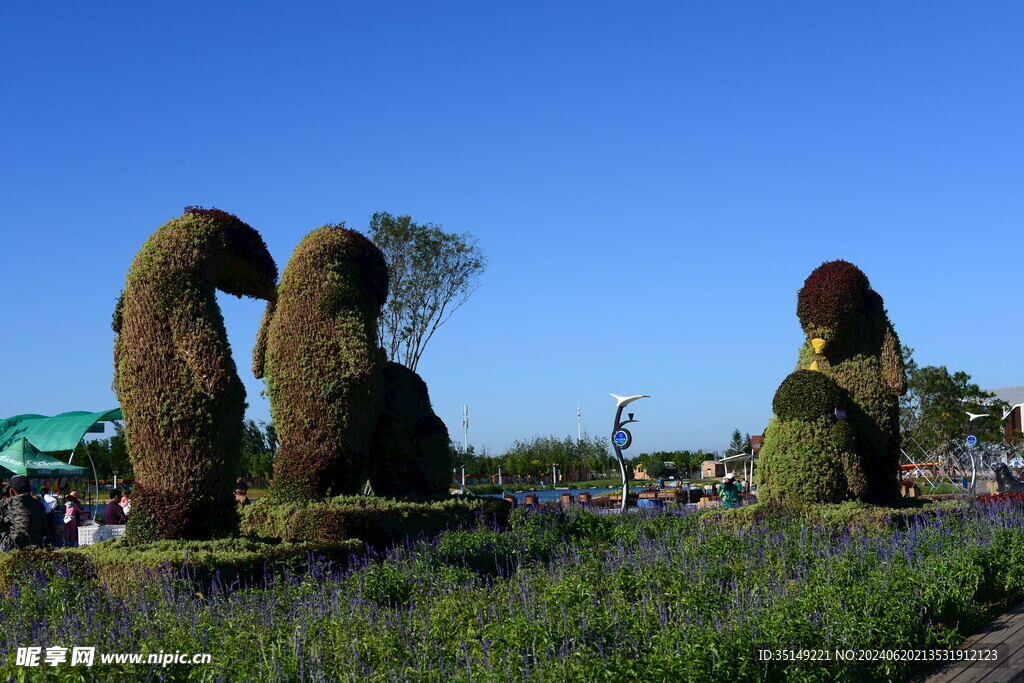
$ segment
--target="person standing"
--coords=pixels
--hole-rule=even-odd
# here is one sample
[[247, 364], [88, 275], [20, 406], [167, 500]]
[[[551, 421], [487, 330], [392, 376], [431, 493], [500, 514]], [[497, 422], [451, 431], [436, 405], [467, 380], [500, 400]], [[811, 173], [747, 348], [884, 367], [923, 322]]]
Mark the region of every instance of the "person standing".
[[240, 478], [237, 483], [234, 492], [236, 503], [241, 507], [247, 506], [251, 504], [251, 502], [247, 495], [248, 487], [244, 480]]
[[44, 505], [30, 494], [30, 480], [25, 475], [14, 475], [8, 483], [6, 492], [7, 496], [0, 504], [0, 550], [8, 550], [41, 545], [45, 522]]
[[48, 486], [41, 489], [41, 502], [43, 503], [45, 514], [45, 520], [44, 533], [47, 545], [61, 545], [57, 542], [56, 523], [56, 516], [57, 500], [52, 494]]
[[78, 543], [78, 526], [81, 521], [84, 521], [86, 514], [77, 500], [77, 491], [71, 491], [65, 499], [64, 519], [65, 525], [65, 544], [72, 547], [77, 547]]
[[721, 495], [723, 503], [723, 507], [728, 508], [736, 508], [740, 507], [740, 496], [741, 490], [740, 486], [735, 480], [735, 473], [728, 472], [721, 488]]
[[118, 489], [113, 489], [109, 495], [109, 501], [104, 510], [103, 517], [103, 525], [124, 525], [127, 521], [127, 517], [120, 503], [122, 492]]

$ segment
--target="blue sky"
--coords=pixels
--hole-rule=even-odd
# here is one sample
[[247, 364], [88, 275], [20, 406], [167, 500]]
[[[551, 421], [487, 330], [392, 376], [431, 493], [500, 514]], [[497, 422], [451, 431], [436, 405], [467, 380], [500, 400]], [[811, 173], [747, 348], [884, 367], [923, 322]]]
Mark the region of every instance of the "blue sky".
[[[637, 405], [632, 454], [659, 449], [724, 449], [734, 428], [758, 434], [770, 417], [773, 392], [794, 366], [802, 336], [795, 314], [796, 292], [816, 265], [839, 257], [860, 265], [885, 300], [896, 330], [920, 363], [967, 371], [985, 388], [1024, 384], [1019, 358], [1024, 144], [1024, 61], [1019, 59], [1024, 7], [1015, 2], [789, 3], [590, 2], [174, 3], [4, 3], [0, 8], [0, 129], [4, 130], [0, 185], [7, 329], [0, 340], [4, 368], [0, 415], [106, 409], [113, 406], [110, 316], [132, 257], [151, 232], [192, 204], [229, 210], [261, 231], [281, 269], [304, 234], [329, 221], [365, 230], [371, 213], [382, 210], [476, 235], [490, 262], [481, 288], [430, 343], [420, 367], [437, 412], [460, 441], [462, 404], [470, 405], [470, 443], [497, 454], [519, 437], [575, 434], [577, 404], [590, 434], [610, 432], [615, 393], [652, 395]], [[268, 419], [270, 407], [246, 369], [263, 305], [221, 297], [232, 347], [249, 392], [250, 417]]]

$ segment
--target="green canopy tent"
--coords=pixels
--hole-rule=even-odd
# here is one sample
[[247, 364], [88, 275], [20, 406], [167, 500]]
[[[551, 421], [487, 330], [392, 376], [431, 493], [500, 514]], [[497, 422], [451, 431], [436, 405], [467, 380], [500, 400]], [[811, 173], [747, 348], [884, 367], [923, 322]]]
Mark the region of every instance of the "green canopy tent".
[[47, 453], [74, 451], [86, 433], [92, 431], [98, 422], [119, 420], [123, 419], [121, 409], [117, 409], [92, 413], [81, 411], [66, 412], [52, 417], [34, 414], [23, 414], [0, 420], [0, 449], [6, 448], [22, 437], [27, 438], [41, 451]]
[[[70, 452], [69, 462], [73, 459], [74, 453], [78, 446], [83, 440], [86, 433], [95, 432], [102, 433], [103, 429], [99, 422], [122, 420], [123, 416], [119, 407], [111, 410], [98, 412], [72, 411], [50, 417], [36, 414], [23, 414], [0, 420], [0, 449], [5, 449], [16, 443], [19, 439], [26, 438], [40, 451], [47, 454]], [[93, 477], [96, 483], [96, 497], [100, 493], [94, 465], [87, 449], [84, 450], [93, 468]], [[93, 502], [98, 506], [98, 497]]]
[[89, 468], [72, 465], [52, 457], [39, 450], [26, 438], [23, 437], [0, 452], [0, 468], [7, 477], [19, 474], [34, 478], [43, 477], [88, 477]]

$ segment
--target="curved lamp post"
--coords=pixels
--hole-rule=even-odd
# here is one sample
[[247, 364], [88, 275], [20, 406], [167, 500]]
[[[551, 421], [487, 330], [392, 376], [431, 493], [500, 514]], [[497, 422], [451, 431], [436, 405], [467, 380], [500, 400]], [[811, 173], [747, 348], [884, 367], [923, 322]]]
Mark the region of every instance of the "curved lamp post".
[[633, 413], [628, 414], [629, 420], [621, 421], [622, 412], [624, 407], [633, 401], [651, 396], [645, 395], [638, 395], [627, 397], [610, 394], [617, 401], [617, 410], [615, 418], [612, 440], [620, 470], [622, 479], [622, 494], [620, 512], [625, 512], [627, 507], [628, 479], [622, 450], [629, 447], [632, 439], [631, 434], [628, 430], [624, 429], [624, 425], [638, 421], [633, 419]]

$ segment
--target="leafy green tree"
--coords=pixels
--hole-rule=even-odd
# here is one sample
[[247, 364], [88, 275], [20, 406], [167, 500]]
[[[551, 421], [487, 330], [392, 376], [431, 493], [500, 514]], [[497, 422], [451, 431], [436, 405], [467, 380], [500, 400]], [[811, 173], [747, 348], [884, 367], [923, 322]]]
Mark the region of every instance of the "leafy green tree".
[[667, 469], [663, 460], [651, 459], [646, 465], [646, 471], [648, 476], [652, 479], [656, 479], [661, 478], [667, 475]]
[[995, 395], [980, 388], [965, 371], [949, 372], [946, 366], [920, 366], [912, 359], [913, 349], [903, 346], [903, 355], [908, 377], [908, 392], [901, 400], [900, 423], [905, 438], [912, 439], [924, 448], [937, 447], [949, 442], [962, 439], [967, 432], [969, 418], [967, 413], [991, 415], [973, 421], [970, 427], [973, 434], [983, 441], [999, 442], [1003, 437], [1001, 417], [1009, 405], [995, 399]]
[[586, 435], [577, 442], [576, 437], [536, 436], [526, 440], [518, 440], [511, 445], [501, 457], [503, 469], [511, 474], [526, 474], [535, 475], [547, 473], [553, 464], [563, 467], [570, 462], [576, 463], [593, 472], [603, 472], [612, 470], [616, 464], [607, 444], [607, 439]]
[[271, 434], [274, 434], [272, 424], [258, 423], [254, 420], [248, 418], [243, 425], [242, 452], [240, 463], [240, 473], [251, 478], [261, 480], [267, 480], [271, 477], [275, 444], [271, 438]]
[[107, 478], [114, 476], [121, 478], [132, 476], [131, 460], [126, 447], [121, 425], [114, 422], [115, 434], [111, 437], [92, 440], [85, 442], [89, 455], [96, 467], [98, 477]]
[[390, 288], [378, 331], [379, 344], [386, 351], [388, 360], [398, 362], [415, 371], [424, 349], [436, 330], [452, 316], [479, 286], [479, 279], [486, 267], [486, 259], [475, 238], [468, 232], [460, 234], [444, 232], [439, 225], [414, 223], [409, 215], [394, 216], [386, 212], [378, 212], [372, 216], [369, 227], [371, 238], [384, 255], [390, 279]]

